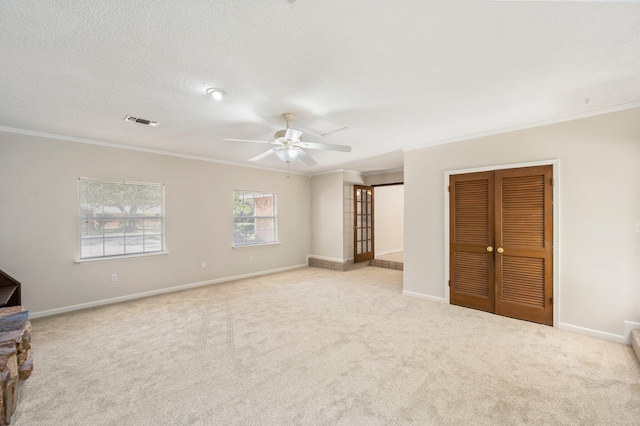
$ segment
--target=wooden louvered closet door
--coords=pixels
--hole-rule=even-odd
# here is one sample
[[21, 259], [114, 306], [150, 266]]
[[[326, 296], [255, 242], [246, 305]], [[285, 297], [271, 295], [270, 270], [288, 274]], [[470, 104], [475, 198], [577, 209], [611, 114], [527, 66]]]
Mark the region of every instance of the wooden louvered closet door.
[[494, 283], [494, 261], [492, 253], [487, 251], [487, 247], [493, 247], [494, 233], [494, 173], [490, 172], [459, 175], [451, 175], [450, 180], [450, 224], [451, 228], [450, 257], [450, 303], [458, 305], [490, 312], [495, 312], [495, 287], [489, 284]]
[[[451, 176], [450, 186], [451, 228], [451, 303], [496, 313], [502, 315], [549, 325], [553, 323], [552, 295], [553, 223], [552, 184], [552, 166], [540, 166]], [[484, 294], [490, 300], [493, 288], [493, 300], [481, 306], [469, 302], [469, 292], [477, 299]], [[468, 254], [469, 242], [459, 244], [464, 239], [475, 239], [476, 245], [473, 256]], [[484, 257], [490, 259], [487, 263], [481, 260], [480, 242], [486, 242]], [[480, 177], [487, 180], [486, 205], [483, 197], [484, 191]], [[480, 220], [485, 214], [489, 215], [488, 224]], [[493, 212], [488, 208], [493, 205]]]
[[552, 253], [553, 217], [552, 194], [552, 166], [535, 167], [503, 170], [496, 171], [496, 245], [504, 250], [501, 254], [496, 251], [496, 314], [552, 325]]

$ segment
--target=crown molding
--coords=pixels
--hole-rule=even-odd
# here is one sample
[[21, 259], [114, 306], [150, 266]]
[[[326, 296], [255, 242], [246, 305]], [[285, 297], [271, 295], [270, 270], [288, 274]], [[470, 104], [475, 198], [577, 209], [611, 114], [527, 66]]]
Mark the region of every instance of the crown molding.
[[0, 132], [19, 134], [57, 140], [119, 149], [161, 155], [193, 160], [209, 162], [253, 169], [289, 174], [299, 175], [311, 177], [311, 174], [285, 170], [243, 164], [230, 161], [221, 160], [195, 155], [183, 154], [149, 148], [137, 147], [134, 146], [77, 137], [61, 135], [2, 126], [0, 126]]
[[425, 143], [408, 147], [402, 148], [402, 151], [406, 152], [445, 144], [506, 133], [532, 128], [576, 120], [589, 117], [640, 107], [640, 100], [631, 102], [575, 114], [537, 121], [519, 125], [502, 128], [471, 134], [454, 137]]

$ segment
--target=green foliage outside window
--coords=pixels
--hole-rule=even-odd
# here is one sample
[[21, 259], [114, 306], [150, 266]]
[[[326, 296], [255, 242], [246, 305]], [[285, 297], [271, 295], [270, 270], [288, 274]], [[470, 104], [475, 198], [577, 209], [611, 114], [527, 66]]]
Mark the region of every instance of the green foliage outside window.
[[163, 184], [106, 181], [81, 178], [78, 182], [80, 242], [80, 259], [151, 252], [164, 250], [164, 188]]
[[261, 193], [250, 191], [240, 191], [236, 190], [234, 193], [234, 245], [238, 246], [247, 245], [271, 243], [276, 241], [275, 194], [269, 193]]

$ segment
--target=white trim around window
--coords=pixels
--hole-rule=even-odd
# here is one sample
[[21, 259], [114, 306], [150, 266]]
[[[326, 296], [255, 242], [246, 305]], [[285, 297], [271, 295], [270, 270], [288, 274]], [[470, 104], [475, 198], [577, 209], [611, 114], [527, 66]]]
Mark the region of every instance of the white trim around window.
[[278, 244], [277, 221], [277, 211], [276, 194], [256, 191], [234, 190], [233, 208], [234, 224], [234, 240], [233, 247], [242, 247], [274, 244]]
[[114, 181], [84, 178], [78, 178], [78, 233], [79, 245], [78, 262], [134, 257], [155, 254], [166, 254], [165, 248], [164, 185], [160, 183], [150, 183], [123, 181]]

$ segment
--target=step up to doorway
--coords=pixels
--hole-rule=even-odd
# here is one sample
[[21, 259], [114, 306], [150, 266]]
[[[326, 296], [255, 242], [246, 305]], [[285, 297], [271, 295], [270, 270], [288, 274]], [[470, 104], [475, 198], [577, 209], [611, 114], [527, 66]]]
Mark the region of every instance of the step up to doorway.
[[386, 268], [390, 269], [403, 270], [403, 262], [399, 262], [386, 260], [377, 259], [373, 259], [369, 261], [369, 266], [372, 266]]
[[308, 260], [308, 266], [334, 270], [339, 271], [348, 271], [359, 268], [369, 265], [365, 262], [354, 263], [353, 259], [349, 259], [343, 262], [330, 261], [311, 257]]
[[632, 329], [630, 333], [630, 337], [632, 346], [639, 361], [640, 363], [640, 329]]

